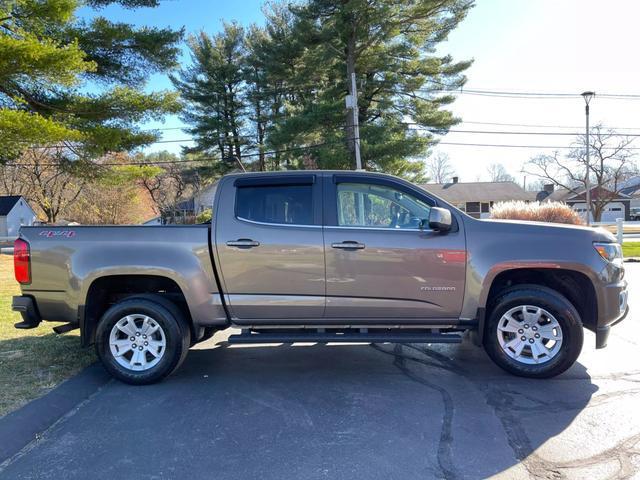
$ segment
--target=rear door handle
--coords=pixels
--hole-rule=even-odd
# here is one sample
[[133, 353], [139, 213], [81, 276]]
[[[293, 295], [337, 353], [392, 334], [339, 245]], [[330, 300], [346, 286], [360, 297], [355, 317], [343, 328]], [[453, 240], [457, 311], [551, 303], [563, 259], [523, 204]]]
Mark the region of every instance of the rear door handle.
[[251, 248], [256, 247], [260, 245], [260, 242], [254, 240], [248, 239], [240, 239], [232, 241], [227, 241], [226, 244], [227, 246], [245, 248]]
[[365, 244], [354, 241], [344, 241], [340, 243], [332, 243], [332, 248], [354, 250], [360, 249], [364, 249], [365, 248]]

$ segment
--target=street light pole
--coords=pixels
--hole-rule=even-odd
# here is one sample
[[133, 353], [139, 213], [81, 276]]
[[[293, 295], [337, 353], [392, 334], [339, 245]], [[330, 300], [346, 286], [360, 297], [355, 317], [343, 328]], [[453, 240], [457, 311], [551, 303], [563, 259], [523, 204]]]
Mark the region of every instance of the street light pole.
[[585, 101], [586, 129], [586, 166], [585, 189], [586, 187], [585, 195], [586, 205], [587, 225], [590, 225], [591, 221], [591, 199], [590, 176], [590, 154], [589, 150], [590, 146], [589, 125], [589, 116], [590, 112], [589, 105], [591, 99], [595, 96], [595, 92], [590, 91], [586, 91], [581, 94]]

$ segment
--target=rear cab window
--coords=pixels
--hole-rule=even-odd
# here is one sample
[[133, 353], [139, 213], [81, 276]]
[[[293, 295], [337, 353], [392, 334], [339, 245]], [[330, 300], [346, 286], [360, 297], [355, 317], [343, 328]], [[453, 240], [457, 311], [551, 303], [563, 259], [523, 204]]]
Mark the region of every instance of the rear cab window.
[[268, 176], [241, 178], [236, 180], [235, 215], [238, 220], [271, 225], [296, 226], [321, 226], [321, 192], [318, 180], [315, 175], [306, 175], [298, 174], [286, 176]]
[[236, 198], [236, 215], [240, 219], [264, 223], [299, 225], [313, 225], [313, 192], [312, 185], [280, 185], [278, 186], [247, 186], [238, 188]]

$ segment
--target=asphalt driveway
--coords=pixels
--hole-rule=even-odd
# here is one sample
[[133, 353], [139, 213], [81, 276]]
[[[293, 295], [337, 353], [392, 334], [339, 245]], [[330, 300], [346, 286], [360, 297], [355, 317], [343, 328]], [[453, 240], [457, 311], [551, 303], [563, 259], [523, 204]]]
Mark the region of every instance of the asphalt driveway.
[[[640, 306], [640, 264], [627, 264], [632, 314], [613, 330], [607, 350], [594, 350], [594, 336], [588, 332], [582, 356], [572, 369], [555, 379], [536, 381], [509, 376], [494, 366], [482, 351], [465, 342], [461, 345], [227, 346], [221, 334], [191, 353], [181, 370], [162, 384], [134, 388], [114, 381], [97, 381], [103, 373], [96, 367], [75, 381], [83, 388], [82, 401], [72, 405], [56, 400], [61, 418], [0, 466], [0, 477], [13, 479], [104, 478], [221, 478], [225, 479], [350, 478], [488, 478], [634, 478], [640, 474], [640, 333], [637, 328]], [[43, 409], [64, 392], [64, 385], [40, 401]], [[13, 440], [3, 433], [0, 419], [0, 443]], [[15, 412], [28, 423], [29, 410]]]

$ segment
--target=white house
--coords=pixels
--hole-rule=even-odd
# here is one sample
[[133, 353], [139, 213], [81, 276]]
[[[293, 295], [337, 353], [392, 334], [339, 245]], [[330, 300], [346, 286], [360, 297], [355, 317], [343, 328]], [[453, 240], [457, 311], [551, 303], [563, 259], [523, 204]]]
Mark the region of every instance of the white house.
[[207, 209], [212, 209], [213, 202], [219, 181], [215, 181], [215, 182], [205, 187], [197, 193], [194, 197], [194, 210], [196, 215], [202, 212]]
[[[632, 197], [622, 191], [614, 192], [603, 187], [595, 187], [591, 191], [591, 197], [592, 201], [599, 198], [609, 199], [602, 211], [600, 221], [605, 222], [615, 222], [617, 218], [622, 218], [626, 221], [630, 220], [632, 201]], [[538, 192], [535, 199], [541, 202], [545, 201], [557, 201], [565, 203], [582, 216], [586, 216], [587, 209], [586, 205], [584, 189], [570, 190], [561, 187], [557, 188], [552, 184], [547, 184], [542, 191]]]
[[162, 220], [161, 216], [156, 216], [152, 218], [143, 222], [142, 225], [149, 226], [158, 226], [162, 225]]
[[0, 237], [12, 236], [17, 236], [21, 226], [29, 226], [33, 225], [37, 218], [36, 214], [25, 199], [21, 196], [0, 196]]

